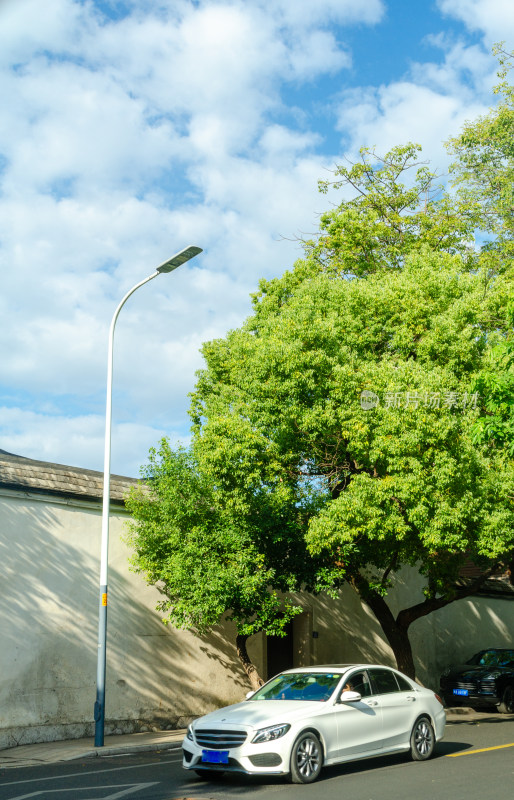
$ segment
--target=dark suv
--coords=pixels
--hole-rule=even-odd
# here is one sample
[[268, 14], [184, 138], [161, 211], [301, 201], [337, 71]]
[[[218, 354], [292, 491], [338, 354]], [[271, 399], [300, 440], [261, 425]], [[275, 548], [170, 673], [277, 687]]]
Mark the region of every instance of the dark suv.
[[514, 649], [497, 649], [493, 648], [478, 652], [464, 664], [446, 669], [440, 679], [440, 691], [447, 706], [464, 705], [474, 707], [496, 706], [501, 713], [514, 713]]

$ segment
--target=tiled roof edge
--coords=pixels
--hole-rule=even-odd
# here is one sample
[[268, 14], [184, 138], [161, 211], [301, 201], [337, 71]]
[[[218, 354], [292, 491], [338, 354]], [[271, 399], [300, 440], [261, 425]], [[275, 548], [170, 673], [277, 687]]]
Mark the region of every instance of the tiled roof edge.
[[[36, 460], [23, 457], [0, 450], [0, 486], [13, 490], [28, 491], [66, 497], [78, 497], [85, 499], [97, 500], [102, 498], [103, 492], [103, 472]], [[139, 484], [137, 479], [111, 474], [110, 479], [110, 496], [111, 502], [124, 505], [124, 497], [130, 488]]]

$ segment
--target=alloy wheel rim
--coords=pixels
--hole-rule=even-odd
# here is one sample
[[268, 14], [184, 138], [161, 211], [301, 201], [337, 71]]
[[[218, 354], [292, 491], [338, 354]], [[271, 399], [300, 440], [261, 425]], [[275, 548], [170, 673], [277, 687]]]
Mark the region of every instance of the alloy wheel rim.
[[424, 720], [417, 725], [415, 736], [415, 745], [417, 750], [420, 755], [426, 755], [430, 750], [432, 743], [432, 733], [429, 725]]
[[301, 743], [297, 751], [297, 765], [300, 773], [303, 777], [310, 778], [319, 768], [319, 750], [314, 740], [309, 738], [301, 742]]

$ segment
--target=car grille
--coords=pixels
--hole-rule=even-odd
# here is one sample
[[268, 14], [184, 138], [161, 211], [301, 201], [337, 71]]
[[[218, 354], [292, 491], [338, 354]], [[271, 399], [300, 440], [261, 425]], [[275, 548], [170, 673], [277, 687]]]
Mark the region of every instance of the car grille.
[[445, 694], [448, 695], [452, 693], [453, 689], [463, 689], [468, 691], [470, 696], [485, 695], [490, 695], [495, 696], [497, 689], [496, 684], [494, 679], [483, 679], [485, 680], [470, 681], [448, 680], [441, 683]]
[[194, 764], [194, 769], [198, 771], [203, 770], [211, 774], [216, 771], [222, 773], [228, 771], [247, 772], [235, 758], [229, 758], [228, 764], [207, 764], [200, 761]]
[[272, 767], [279, 766], [282, 762], [281, 756], [275, 753], [263, 753], [250, 756], [249, 758], [253, 766], [260, 767]]
[[246, 731], [237, 730], [231, 731], [221, 731], [214, 729], [195, 729], [194, 734], [197, 744], [202, 747], [210, 749], [227, 749], [240, 747], [248, 737]]
[[495, 695], [496, 693], [496, 684], [494, 679], [490, 679], [488, 680], [482, 680], [480, 683], [480, 693]]
[[472, 681], [447, 681], [445, 688], [446, 691], [456, 689], [464, 689], [470, 691], [468, 692], [476, 693], [477, 689], [476, 683]]

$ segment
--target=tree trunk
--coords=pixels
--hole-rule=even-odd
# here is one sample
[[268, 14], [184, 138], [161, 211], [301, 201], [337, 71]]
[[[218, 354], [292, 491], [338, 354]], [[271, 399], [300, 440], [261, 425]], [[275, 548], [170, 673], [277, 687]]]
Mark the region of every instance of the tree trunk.
[[398, 669], [413, 679], [416, 677], [412, 649], [408, 634], [409, 626], [415, 621], [458, 600], [474, 595], [491, 575], [495, 574], [498, 569], [506, 565], [502, 562], [497, 562], [467, 585], [453, 585], [451, 593], [444, 597], [432, 597], [399, 612], [395, 619], [383, 596], [369, 586], [368, 582], [360, 573], [356, 572], [347, 579], [362, 600], [373, 612], [381, 626], [394, 654]]
[[369, 587], [368, 582], [357, 573], [349, 581], [360, 597], [371, 609], [380, 624], [389, 644], [393, 651], [398, 669], [412, 679], [416, 678], [412, 649], [408, 634], [408, 628], [411, 621], [406, 620], [406, 625], [394, 618], [384, 598], [377, 592]]
[[383, 629], [394, 654], [398, 669], [412, 679], [416, 678], [415, 668], [412, 649], [407, 628], [396, 625], [389, 631]]
[[248, 636], [240, 634], [237, 634], [236, 639], [236, 645], [237, 653], [246, 674], [249, 680], [250, 684], [252, 690], [256, 690], [265, 683], [260, 676], [255, 666], [250, 659], [247, 651], [246, 644]]

